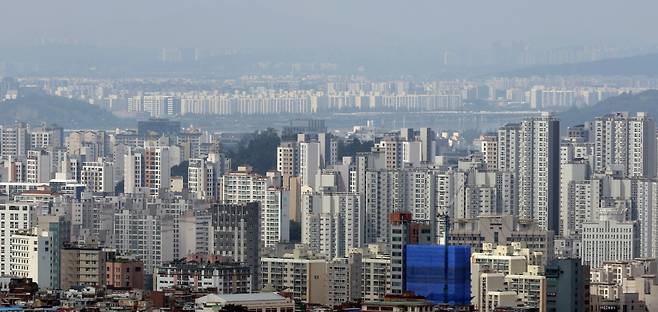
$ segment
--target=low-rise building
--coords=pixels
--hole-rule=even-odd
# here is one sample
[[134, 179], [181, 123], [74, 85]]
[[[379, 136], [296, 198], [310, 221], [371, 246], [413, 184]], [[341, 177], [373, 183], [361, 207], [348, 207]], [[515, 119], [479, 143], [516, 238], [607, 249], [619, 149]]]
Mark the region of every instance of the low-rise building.
[[492, 312], [499, 308], [518, 308], [525, 307], [534, 308], [541, 312], [547, 311], [547, 289], [546, 278], [543, 274], [543, 254], [539, 251], [533, 251], [528, 248], [524, 248], [522, 243], [515, 243], [509, 246], [498, 245], [495, 249], [492, 244], [483, 244], [483, 251], [479, 253], [473, 253], [471, 257], [471, 280], [472, 304], [481, 311]]
[[336, 258], [329, 260], [320, 255], [311, 253], [305, 248], [300, 246], [291, 253], [284, 254], [280, 256], [261, 257], [261, 278], [264, 288], [270, 288], [276, 291], [284, 291], [290, 293], [295, 300], [300, 300], [307, 303], [328, 306], [337, 306], [350, 301], [355, 301], [362, 296], [362, 254], [354, 253], [346, 258]]
[[89, 286], [99, 288], [106, 286], [106, 261], [108, 252], [99, 247], [70, 244], [64, 246], [61, 250], [61, 289], [68, 289], [74, 286]]
[[217, 311], [228, 305], [236, 305], [244, 307], [251, 312], [294, 312], [294, 301], [291, 299], [272, 292], [261, 292], [263, 293], [240, 294], [211, 294], [195, 299], [195, 305], [196, 311], [208, 312]]
[[286, 254], [280, 257], [265, 257], [261, 258], [261, 281], [264, 288], [269, 287], [276, 291], [285, 291], [291, 293], [294, 299], [310, 303], [326, 305], [328, 302], [328, 291], [327, 287], [328, 271], [327, 260], [319, 257], [314, 257], [306, 252], [304, 249], [296, 248], [292, 254]]
[[600, 267], [591, 269], [591, 285], [590, 289], [591, 297], [591, 305], [593, 310], [598, 311], [603, 307], [617, 307], [619, 310], [626, 309], [630, 311], [636, 308], [640, 303], [650, 311], [658, 310], [658, 281], [657, 274], [656, 259], [650, 258], [639, 258], [631, 260], [604, 262]]
[[111, 255], [106, 261], [107, 283], [107, 287], [118, 288], [122, 288], [143, 289], [145, 282], [145, 275], [143, 262], [133, 258], [117, 256]]
[[211, 291], [220, 294], [226, 294], [249, 293], [252, 291], [251, 278], [251, 270], [247, 265], [231, 262], [216, 262], [212, 263], [208, 262], [195, 262], [177, 261], [169, 263], [157, 268], [154, 273], [154, 289], [158, 291], [175, 288], [188, 288], [194, 291]]
[[407, 293], [408, 294], [396, 295], [388, 295], [383, 298], [383, 300], [366, 302], [362, 306], [361, 311], [366, 312], [429, 312], [433, 311], [434, 305], [433, 303], [419, 296], [415, 296]]
[[391, 281], [391, 256], [383, 253], [378, 249], [379, 245], [372, 245], [362, 254], [362, 293], [361, 297], [363, 301], [379, 301], [383, 300], [385, 295], [391, 293], [390, 289]]
[[454, 221], [450, 229], [449, 241], [451, 245], [467, 245], [471, 246], [473, 252], [482, 252], [482, 247], [484, 243], [490, 243], [496, 245], [508, 245], [514, 243], [523, 243], [526, 247], [536, 251], [541, 251], [545, 256], [544, 265], [553, 258], [554, 249], [553, 245], [554, 239], [554, 232], [541, 229], [537, 224], [530, 221], [521, 220], [511, 215], [491, 215], [489, 216], [481, 216], [471, 219], [458, 219]]

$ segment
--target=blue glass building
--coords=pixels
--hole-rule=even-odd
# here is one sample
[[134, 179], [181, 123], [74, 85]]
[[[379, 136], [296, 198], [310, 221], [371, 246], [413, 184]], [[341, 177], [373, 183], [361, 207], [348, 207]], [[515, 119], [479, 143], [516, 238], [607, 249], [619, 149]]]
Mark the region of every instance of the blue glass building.
[[419, 245], [409, 245], [405, 246], [404, 268], [405, 280], [404, 285], [405, 291], [410, 291], [426, 298], [436, 304], [443, 303], [458, 305], [469, 305], [471, 300], [470, 286], [470, 256], [471, 252], [469, 246], [448, 246], [438, 245], [423, 244]]

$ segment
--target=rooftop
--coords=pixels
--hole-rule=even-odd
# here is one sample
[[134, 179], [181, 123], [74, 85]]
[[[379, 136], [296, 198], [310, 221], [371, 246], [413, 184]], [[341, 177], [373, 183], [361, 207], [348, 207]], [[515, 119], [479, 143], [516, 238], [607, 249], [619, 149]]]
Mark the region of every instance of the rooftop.
[[384, 301], [374, 301], [364, 302], [363, 305], [366, 306], [398, 306], [402, 305], [409, 306], [422, 306], [433, 305], [430, 301], [422, 300], [423, 301], [405, 300], [393, 300], [389, 301], [388, 300]]
[[215, 295], [219, 298], [228, 302], [238, 302], [259, 301], [286, 300], [286, 298], [276, 293], [272, 292], [265, 292], [261, 293], [236, 294], [225, 294]]

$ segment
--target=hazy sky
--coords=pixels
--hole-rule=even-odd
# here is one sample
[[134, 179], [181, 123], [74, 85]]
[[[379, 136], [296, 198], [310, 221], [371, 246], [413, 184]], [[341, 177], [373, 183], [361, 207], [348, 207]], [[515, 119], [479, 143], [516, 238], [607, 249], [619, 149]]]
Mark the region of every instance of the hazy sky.
[[34, 44], [45, 38], [60, 40], [76, 40], [85, 44], [143, 47], [285, 48], [344, 49], [378, 47], [412, 46], [417, 48], [456, 45], [478, 47], [486, 47], [497, 41], [509, 42], [518, 41], [553, 46], [599, 43], [614, 45], [639, 44], [658, 45], [658, 1], [652, 0], [384, 0], [236, 0], [232, 1], [212, 0], [43, 0], [1, 0], [0, 5], [0, 46]]

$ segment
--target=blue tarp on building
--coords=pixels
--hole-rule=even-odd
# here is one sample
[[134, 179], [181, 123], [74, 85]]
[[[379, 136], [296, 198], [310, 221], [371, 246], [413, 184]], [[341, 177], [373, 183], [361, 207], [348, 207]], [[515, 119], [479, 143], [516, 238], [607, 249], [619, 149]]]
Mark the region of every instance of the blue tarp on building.
[[470, 288], [470, 256], [471, 252], [469, 246], [450, 246], [422, 244], [420, 245], [406, 245], [405, 250], [405, 290], [413, 292], [417, 295], [423, 296], [434, 303], [445, 303], [459, 305], [470, 304], [471, 297]]

